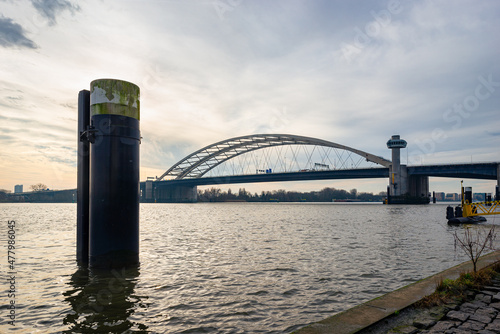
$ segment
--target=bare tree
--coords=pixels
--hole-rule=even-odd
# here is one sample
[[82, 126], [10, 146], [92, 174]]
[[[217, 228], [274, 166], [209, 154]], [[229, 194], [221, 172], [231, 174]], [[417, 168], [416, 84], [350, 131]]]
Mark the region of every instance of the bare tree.
[[30, 187], [34, 192], [41, 191], [47, 189], [47, 186], [45, 184], [39, 183], [38, 184], [32, 185]]
[[495, 226], [494, 225], [487, 231], [481, 228], [477, 228], [465, 227], [462, 235], [459, 235], [458, 231], [454, 231], [455, 247], [456, 251], [457, 246], [466, 253], [466, 254], [473, 263], [473, 270], [475, 274], [477, 271], [477, 264], [478, 260], [483, 253], [488, 250], [494, 250], [494, 246], [493, 244], [496, 238]]

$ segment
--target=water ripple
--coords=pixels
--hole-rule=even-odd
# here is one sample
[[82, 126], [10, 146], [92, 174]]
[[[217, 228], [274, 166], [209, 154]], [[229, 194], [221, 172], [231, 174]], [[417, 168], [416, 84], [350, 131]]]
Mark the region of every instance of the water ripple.
[[[141, 265], [137, 270], [109, 273], [83, 270], [75, 265], [75, 222], [76, 208], [74, 204], [0, 204], [0, 219], [15, 219], [18, 226], [19, 253], [17, 325], [13, 333], [66, 333], [92, 331], [123, 333], [286, 333], [465, 261], [465, 256], [454, 252], [452, 231], [458, 228], [445, 226], [443, 218], [446, 207], [442, 205], [406, 206], [316, 204], [262, 203], [201, 204], [141, 204]], [[13, 329], [6, 326], [6, 305], [0, 305], [0, 332]], [[5, 234], [2, 230], [0, 241], [5, 244]], [[6, 264], [5, 254], [0, 259]]]

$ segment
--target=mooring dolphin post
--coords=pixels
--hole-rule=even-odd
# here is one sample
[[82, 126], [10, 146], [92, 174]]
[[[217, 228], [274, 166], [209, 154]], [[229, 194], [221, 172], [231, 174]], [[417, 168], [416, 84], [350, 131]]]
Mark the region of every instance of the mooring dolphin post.
[[[140, 114], [139, 87], [129, 82], [111, 79], [99, 79], [91, 82], [89, 98], [90, 124], [80, 135], [80, 140], [88, 142], [90, 159], [88, 226], [88, 263], [90, 267], [103, 268], [115, 268], [138, 264], [139, 258], [139, 163], [140, 127]], [[79, 223], [77, 237], [77, 242], [85, 243], [85, 223]], [[85, 263], [84, 245], [77, 245], [77, 258], [81, 263]]]

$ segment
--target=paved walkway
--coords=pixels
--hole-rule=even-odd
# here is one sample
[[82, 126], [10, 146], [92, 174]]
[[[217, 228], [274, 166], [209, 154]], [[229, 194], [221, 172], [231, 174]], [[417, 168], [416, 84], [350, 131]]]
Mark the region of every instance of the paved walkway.
[[[444, 312], [442, 316], [438, 313], [433, 315], [431, 311], [427, 314], [422, 314], [413, 319], [409, 318], [407, 322], [389, 330], [387, 333], [436, 333], [459, 334], [475, 333], [486, 334], [500, 333], [500, 281], [493, 280], [492, 285], [484, 288], [477, 294], [469, 296], [472, 300], [459, 305], [448, 305], [443, 308]], [[435, 315], [442, 319], [435, 321]]]

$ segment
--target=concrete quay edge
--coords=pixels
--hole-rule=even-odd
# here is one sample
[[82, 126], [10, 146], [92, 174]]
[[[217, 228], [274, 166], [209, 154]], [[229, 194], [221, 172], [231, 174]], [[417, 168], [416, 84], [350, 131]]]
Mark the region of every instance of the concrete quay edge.
[[[293, 332], [293, 334], [349, 334], [356, 333], [382, 320], [387, 317], [408, 307], [434, 292], [439, 282], [445, 279], [457, 279], [461, 273], [470, 272], [474, 269], [471, 260], [463, 263], [431, 276], [423, 279], [394, 291], [381, 296], [342, 312], [315, 323], [313, 323]], [[485, 268], [492, 265], [500, 260], [500, 251], [496, 251], [483, 256], [478, 260], [477, 267], [478, 270]]]

